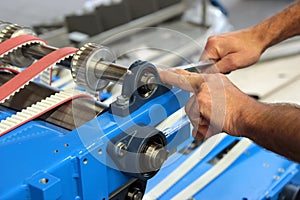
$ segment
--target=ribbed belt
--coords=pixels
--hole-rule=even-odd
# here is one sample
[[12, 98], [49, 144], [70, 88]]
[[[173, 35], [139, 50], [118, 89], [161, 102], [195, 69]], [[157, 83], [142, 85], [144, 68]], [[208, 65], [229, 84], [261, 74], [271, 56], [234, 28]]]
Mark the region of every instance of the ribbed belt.
[[[0, 103], [2, 103], [16, 92], [17, 92], [31, 81], [41, 73], [48, 68], [57, 63], [74, 54], [79, 49], [71, 47], [66, 47], [54, 51], [45, 56], [39, 60], [11, 79], [0, 87]], [[4, 55], [25, 44], [32, 42], [39, 41], [38, 38], [28, 35], [24, 35], [23, 37], [21, 36], [7, 40], [0, 44], [0, 57]]]
[[4, 56], [17, 49], [27, 45], [34, 44], [39, 43], [37, 44], [42, 44], [46, 45], [47, 43], [43, 40], [34, 36], [30, 35], [22, 35], [3, 41], [5, 42], [0, 43], [0, 58], [2, 58]]
[[[50, 67], [73, 55], [79, 49], [71, 47], [66, 47], [54, 51], [45, 56], [34, 63], [8, 81], [0, 87], [0, 103], [2, 103], [13, 95], [25, 86], [36, 77], [45, 70]], [[79, 91], [72, 90], [70, 91], [62, 91], [55, 94], [39, 102], [30, 106], [0, 122], [0, 136], [1, 136], [31, 120], [35, 119], [40, 116], [49, 111], [73, 99], [82, 97], [87, 98], [93, 98]], [[19, 48], [29, 44], [36, 43], [47, 44], [42, 40], [30, 35], [23, 35], [13, 38], [9, 39], [1, 43], [0, 44], [0, 58]]]
[[91, 96], [84, 93], [80, 91], [71, 89], [72, 90], [67, 90], [58, 92], [34, 104], [11, 116], [0, 122], [0, 136], [1, 136], [7, 133], [28, 122], [37, 118], [51, 110], [67, 102], [77, 98], [89, 98], [93, 99]]

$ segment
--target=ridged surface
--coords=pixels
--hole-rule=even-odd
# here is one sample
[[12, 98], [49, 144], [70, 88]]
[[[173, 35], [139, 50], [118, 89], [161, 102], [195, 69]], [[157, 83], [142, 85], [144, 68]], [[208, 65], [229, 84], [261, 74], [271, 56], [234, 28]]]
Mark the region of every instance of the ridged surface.
[[86, 44], [77, 51], [72, 60], [72, 73], [73, 79], [76, 83], [78, 85], [85, 88], [88, 88], [88, 86], [86, 82], [86, 63], [89, 56], [89, 55], [98, 47], [91, 43], [87, 43], [89, 44]]
[[72, 99], [80, 97], [89, 97], [84, 93], [80, 91], [76, 90], [68, 90], [64, 91], [61, 91], [54, 94], [22, 110], [0, 122], [0, 136], [20, 126], [25, 123], [38, 117], [56, 107]]

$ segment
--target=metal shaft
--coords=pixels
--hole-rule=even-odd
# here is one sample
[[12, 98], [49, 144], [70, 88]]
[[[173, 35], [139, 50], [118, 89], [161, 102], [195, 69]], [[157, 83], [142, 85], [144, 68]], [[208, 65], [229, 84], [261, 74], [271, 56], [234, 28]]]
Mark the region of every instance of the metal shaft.
[[[58, 49], [55, 47], [42, 45], [40, 44], [34, 44], [36, 45], [31, 45], [26, 48], [24, 48], [23, 47], [22, 52], [25, 57], [28, 57], [36, 59], [40, 59], [50, 53]], [[73, 58], [68, 58], [63, 61], [57, 64], [64, 67], [70, 70], [71, 70], [71, 59]]]
[[99, 61], [95, 66], [95, 73], [96, 77], [106, 80], [114, 81], [115, 82], [119, 82], [119, 81], [123, 82], [125, 73], [126, 74], [131, 72], [125, 67], [114, 63], [102, 61]]
[[[97, 61], [97, 63], [88, 63], [94, 66], [94, 72], [96, 76], [96, 77], [101, 78], [106, 80], [117, 81], [123, 80], [123, 76], [130, 71], [125, 67], [114, 63], [103, 61]], [[36, 59], [40, 59], [50, 53], [58, 49], [55, 47], [42, 45], [40, 44], [36, 44], [23, 49], [23, 55], [27, 57], [30, 57]], [[63, 61], [58, 64], [70, 70], [71, 70], [71, 62], [72, 58], [68, 58]]]

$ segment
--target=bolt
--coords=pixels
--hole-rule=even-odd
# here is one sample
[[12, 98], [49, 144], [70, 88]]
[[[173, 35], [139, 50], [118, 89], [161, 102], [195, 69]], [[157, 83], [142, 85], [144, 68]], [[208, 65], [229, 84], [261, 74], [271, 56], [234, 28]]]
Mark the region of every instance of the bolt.
[[143, 196], [143, 192], [141, 191], [139, 190], [141, 189], [136, 188], [132, 191], [129, 191], [128, 194], [128, 199], [133, 200], [142, 200]]
[[115, 147], [115, 151], [118, 156], [123, 157], [127, 149], [127, 148], [126, 144], [122, 143], [123, 142], [118, 142]]
[[157, 144], [155, 145], [151, 144], [147, 149], [145, 153], [146, 158], [146, 162], [147, 162], [150, 168], [149, 167], [149, 171], [154, 171], [160, 169], [164, 162], [167, 158], [168, 154], [166, 150], [162, 146]]
[[128, 104], [129, 102], [129, 98], [128, 97], [124, 95], [121, 95], [117, 97], [116, 104], [120, 106], [123, 106]]
[[141, 191], [139, 191], [134, 195], [133, 200], [142, 200], [143, 194]]
[[282, 173], [286, 171], [282, 168], [279, 168], [278, 171]]

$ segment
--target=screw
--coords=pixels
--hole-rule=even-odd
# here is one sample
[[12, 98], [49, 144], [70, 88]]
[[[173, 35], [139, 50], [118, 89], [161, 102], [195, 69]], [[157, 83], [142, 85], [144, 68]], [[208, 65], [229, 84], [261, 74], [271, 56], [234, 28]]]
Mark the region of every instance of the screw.
[[123, 157], [125, 153], [125, 152], [127, 149], [127, 148], [126, 144], [122, 143], [123, 142], [118, 142], [115, 147], [115, 151], [118, 156]]
[[143, 194], [141, 191], [137, 191], [139, 192], [136, 192], [135, 196], [134, 194], [133, 200], [142, 200]]
[[282, 168], [279, 168], [278, 171], [282, 173], [286, 171]]
[[138, 188], [136, 188], [132, 191], [129, 191], [127, 195], [129, 196], [127, 196], [128, 198], [126, 199], [133, 200], [142, 200], [143, 196], [143, 192]]
[[121, 95], [117, 97], [116, 104], [120, 106], [123, 106], [128, 104], [129, 102], [129, 98], [128, 97], [124, 95]]

